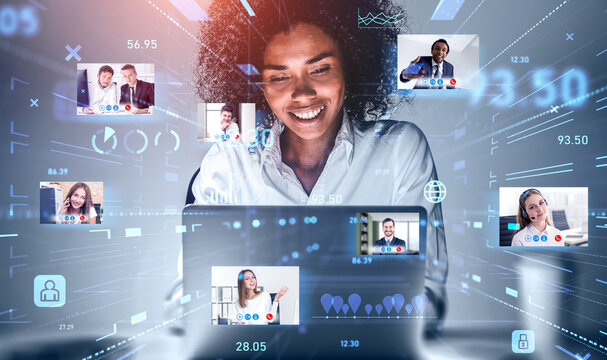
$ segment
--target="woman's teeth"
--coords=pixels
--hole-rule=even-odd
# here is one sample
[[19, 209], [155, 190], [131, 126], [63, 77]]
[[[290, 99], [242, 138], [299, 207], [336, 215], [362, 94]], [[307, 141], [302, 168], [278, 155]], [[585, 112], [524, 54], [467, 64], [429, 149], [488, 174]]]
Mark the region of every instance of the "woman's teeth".
[[295, 116], [301, 119], [311, 119], [319, 115], [321, 111], [326, 107], [324, 106], [323, 106], [318, 109], [313, 111], [309, 111], [301, 113], [291, 113]]

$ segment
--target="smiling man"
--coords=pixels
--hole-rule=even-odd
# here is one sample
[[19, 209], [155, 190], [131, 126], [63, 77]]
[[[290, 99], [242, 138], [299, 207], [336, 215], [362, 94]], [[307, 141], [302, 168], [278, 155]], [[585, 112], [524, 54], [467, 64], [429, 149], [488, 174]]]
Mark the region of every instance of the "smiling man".
[[395, 227], [395, 223], [393, 219], [389, 218], [385, 218], [382, 222], [382, 228], [384, 235], [384, 237], [374, 242], [374, 246], [388, 247], [395, 248], [402, 247], [402, 253], [405, 253], [407, 248], [405, 241], [394, 236]]

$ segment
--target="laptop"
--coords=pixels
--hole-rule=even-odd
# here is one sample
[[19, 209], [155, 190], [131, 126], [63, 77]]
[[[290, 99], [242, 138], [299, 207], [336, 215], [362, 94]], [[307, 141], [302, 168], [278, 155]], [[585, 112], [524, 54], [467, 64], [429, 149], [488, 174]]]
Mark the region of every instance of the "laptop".
[[[400, 355], [409, 358], [417, 357], [416, 343], [421, 331], [428, 299], [424, 293], [427, 214], [422, 207], [352, 206], [318, 207], [314, 206], [188, 206], [182, 212], [184, 289], [182, 300], [184, 316], [186, 351], [188, 358], [249, 358], [257, 356], [264, 358], [321, 358], [340, 357], [365, 358]], [[239, 299], [252, 275], [258, 292], [249, 296], [242, 308]], [[277, 303], [278, 312], [272, 308], [273, 300], [284, 288], [288, 288]], [[393, 239], [387, 243], [400, 245], [376, 246], [377, 241], [387, 237]]]

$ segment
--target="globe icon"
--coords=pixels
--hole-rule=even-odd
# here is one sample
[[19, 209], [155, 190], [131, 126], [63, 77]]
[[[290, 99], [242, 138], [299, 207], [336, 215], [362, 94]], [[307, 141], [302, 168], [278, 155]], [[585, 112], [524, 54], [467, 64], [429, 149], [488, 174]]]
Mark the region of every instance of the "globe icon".
[[427, 200], [432, 203], [439, 203], [443, 201], [446, 195], [447, 191], [445, 185], [441, 182], [437, 180], [434, 180], [427, 183], [424, 188], [424, 195]]

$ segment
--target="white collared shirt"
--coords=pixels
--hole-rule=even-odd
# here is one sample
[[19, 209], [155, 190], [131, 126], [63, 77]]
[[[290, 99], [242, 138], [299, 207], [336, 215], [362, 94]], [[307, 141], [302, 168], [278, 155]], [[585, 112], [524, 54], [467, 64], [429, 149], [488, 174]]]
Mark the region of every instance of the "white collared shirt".
[[444, 61], [439, 64], [435, 62], [434, 58], [432, 58], [432, 78], [435, 78], [434, 74], [436, 70], [436, 65], [438, 65], [439, 69], [439, 74], [440, 76], [435, 77], [437, 78], [442, 78], [444, 73], [443, 69], [444, 67]]
[[391, 243], [394, 237], [395, 236], [393, 236], [389, 238], [388, 238], [384, 236], [384, 238], [388, 246], [390, 243]]
[[[235, 312], [232, 317], [233, 322], [241, 322], [248, 325], [268, 325], [269, 322], [277, 322], [276, 315], [278, 304], [277, 302], [272, 302], [270, 294], [266, 292], [263, 292], [251, 300], [245, 300], [245, 307], [242, 308], [238, 300], [234, 302], [235, 308]], [[272, 321], [270, 321], [266, 318], [267, 314], [272, 314]]]
[[[512, 241], [511, 246], [564, 246], [564, 238], [559, 230], [552, 226], [547, 224], [545, 230], [542, 232], [538, 231], [532, 223], [515, 234]], [[555, 240], [557, 235], [562, 237], [560, 241]]]
[[412, 123], [388, 121], [365, 122], [360, 126], [368, 126], [363, 130], [350, 121], [344, 111], [341, 127], [335, 139], [335, 143], [322, 172], [309, 196], [292, 169], [281, 161], [280, 136], [285, 126], [277, 119], [270, 130], [271, 139], [267, 140], [265, 149], [255, 148], [250, 153], [245, 142], [223, 142], [214, 144], [202, 161], [201, 170], [192, 187], [196, 204], [283, 205], [380, 205], [422, 206], [426, 209], [428, 218], [427, 237], [427, 255], [431, 261], [427, 261], [426, 276], [435, 280], [444, 281], [447, 269], [446, 250], [441, 205], [428, 202], [424, 196], [424, 187], [429, 181], [437, 179], [434, 163], [427, 141], [421, 130]]
[[102, 110], [100, 109], [100, 105], [106, 106], [109, 105], [113, 107], [114, 105], [118, 105], [119, 98], [118, 96], [119, 92], [116, 83], [112, 82], [105, 88], [100, 87], [97, 80], [93, 86], [92, 100], [91, 98], [88, 106], [92, 109], [100, 111], [107, 111], [106, 109]]

